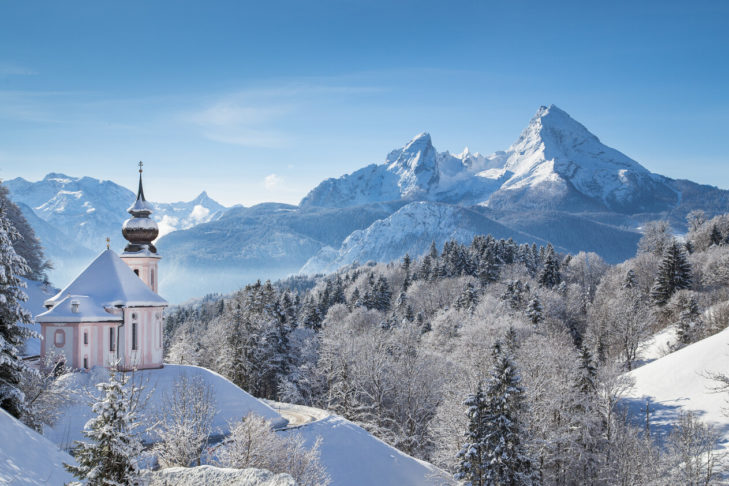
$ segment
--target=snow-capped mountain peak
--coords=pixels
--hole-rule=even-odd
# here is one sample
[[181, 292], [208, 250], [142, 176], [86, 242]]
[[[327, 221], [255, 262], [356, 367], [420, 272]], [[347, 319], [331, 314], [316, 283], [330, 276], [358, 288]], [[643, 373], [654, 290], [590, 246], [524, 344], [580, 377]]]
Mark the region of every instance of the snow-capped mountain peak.
[[438, 159], [429, 134], [424, 132], [415, 137], [401, 149], [393, 151], [386, 158], [387, 170], [393, 172], [399, 176], [398, 185], [403, 199], [412, 199], [428, 193], [431, 188], [437, 186], [439, 179]]
[[541, 205], [546, 197], [552, 205], [574, 205], [579, 199], [595, 206], [603, 206], [615, 210], [647, 210], [676, 203], [677, 197], [676, 193], [667, 186], [662, 177], [654, 175], [638, 163], [620, 152], [605, 145], [583, 125], [554, 105], [540, 107], [515, 143], [507, 150], [504, 169], [514, 174], [485, 203], [491, 206], [513, 205], [517, 201], [526, 201], [526, 206]]

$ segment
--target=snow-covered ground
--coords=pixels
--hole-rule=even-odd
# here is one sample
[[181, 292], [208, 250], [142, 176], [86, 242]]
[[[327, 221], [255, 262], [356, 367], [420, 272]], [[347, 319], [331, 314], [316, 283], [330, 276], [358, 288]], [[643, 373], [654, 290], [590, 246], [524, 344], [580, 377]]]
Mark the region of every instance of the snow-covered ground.
[[274, 474], [266, 470], [249, 468], [243, 469], [220, 468], [207, 465], [190, 468], [178, 467], [165, 469], [158, 471], [144, 471], [142, 476], [143, 486], [197, 486], [204, 485], [227, 486], [295, 486], [296, 484], [293, 478], [287, 474]]
[[661, 434], [667, 432], [672, 422], [675, 422], [681, 412], [695, 411], [700, 419], [716, 427], [722, 434], [725, 448], [729, 448], [729, 416], [725, 413], [728, 403], [729, 394], [712, 392], [712, 388], [715, 384], [706, 374], [714, 372], [729, 373], [729, 328], [719, 333], [655, 360], [629, 373], [635, 381], [635, 386], [624, 399], [638, 417], [645, 408], [646, 400], [650, 400], [651, 419], [652, 427]]
[[677, 343], [677, 330], [675, 326], [671, 325], [655, 334], [645, 341], [639, 350], [639, 359], [635, 364], [635, 369], [665, 356], [672, 352], [672, 347]]
[[[170, 393], [177, 378], [183, 375], [190, 379], [198, 377], [211, 386], [217, 412], [213, 419], [213, 435], [228, 434], [228, 424], [239, 420], [251, 412], [266, 418], [276, 427], [284, 426], [286, 422], [274, 409], [250, 395], [222, 376], [204, 368], [193, 366], [167, 364], [163, 369], [137, 371], [135, 375], [135, 382], [144, 384], [146, 394], [143, 421], [152, 423], [154, 415], [159, 411], [165, 394]], [[84, 425], [92, 416], [88, 393], [95, 391], [94, 385], [108, 379], [108, 372], [101, 368], [94, 368], [88, 372], [75, 372], [64, 379], [69, 380], [69, 387], [77, 397], [77, 401], [65, 411], [57, 424], [52, 428], [44, 429], [44, 436], [64, 449], [68, 449], [75, 440], [84, 440], [82, 432]]]
[[455, 484], [451, 477], [445, 472], [426, 462], [418, 460], [394, 448], [373, 436], [362, 428], [339, 416], [320, 410], [324, 418], [279, 433], [282, 434], [300, 434], [305, 440], [307, 446], [312, 446], [321, 436], [320, 459], [332, 481], [331, 485], [344, 486], [364, 486], [377, 485], [381, 486], [434, 485]]
[[73, 458], [60, 450], [50, 441], [27, 427], [0, 408], [0, 484], [16, 486], [29, 485], [61, 485], [73, 480], [73, 476], [64, 470], [63, 463], [74, 464]]

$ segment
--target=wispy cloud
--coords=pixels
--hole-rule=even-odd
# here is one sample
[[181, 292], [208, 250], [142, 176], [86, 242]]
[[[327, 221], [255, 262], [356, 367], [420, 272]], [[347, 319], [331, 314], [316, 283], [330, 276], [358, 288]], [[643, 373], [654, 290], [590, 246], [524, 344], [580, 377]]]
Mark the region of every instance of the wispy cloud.
[[273, 191], [280, 188], [283, 184], [283, 179], [275, 173], [267, 175], [264, 179], [264, 185], [265, 189], [269, 191]]
[[353, 96], [380, 91], [379, 88], [352, 85], [319, 83], [306, 81], [290, 81], [271, 86], [249, 88], [220, 96], [209, 101], [197, 110], [183, 115], [182, 120], [201, 129], [201, 135], [210, 140], [223, 143], [254, 147], [279, 147], [287, 145], [296, 136], [284, 128], [286, 122], [320, 101], [335, 96]]
[[0, 78], [3, 78], [13, 76], [24, 76], [37, 75], [38, 73], [33, 70], [16, 64], [4, 63], [0, 62]]

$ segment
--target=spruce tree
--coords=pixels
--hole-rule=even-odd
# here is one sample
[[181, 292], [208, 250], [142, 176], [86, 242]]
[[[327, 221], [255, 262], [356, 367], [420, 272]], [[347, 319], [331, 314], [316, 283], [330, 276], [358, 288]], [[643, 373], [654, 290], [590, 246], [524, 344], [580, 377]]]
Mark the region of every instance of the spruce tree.
[[8, 218], [4, 207], [0, 206], [0, 407], [18, 419], [23, 414], [25, 397], [18, 386], [23, 372], [34, 372], [18, 355], [26, 339], [37, 335], [22, 325], [31, 323], [31, 314], [21, 307], [21, 302], [26, 301], [27, 297], [23, 290], [25, 283], [19, 276], [28, 274], [29, 270], [24, 259], [16, 253], [12, 243], [21, 237]]
[[690, 288], [692, 282], [690, 265], [684, 252], [678, 242], [674, 239], [666, 248], [663, 258], [659, 267], [658, 273], [651, 291], [651, 299], [659, 306], [665, 305], [674, 293], [678, 290]]
[[502, 485], [531, 485], [536, 483], [531, 459], [528, 455], [524, 443], [525, 430], [520, 421], [525, 396], [516, 367], [509, 354], [498, 341], [494, 347], [494, 364], [485, 390], [487, 415], [487, 433], [485, 437], [486, 457], [485, 484]]
[[473, 313], [477, 303], [477, 298], [473, 284], [471, 282], [467, 282], [464, 286], [463, 290], [459, 296], [456, 301], [456, 308], [460, 310], [466, 310]]
[[466, 433], [466, 442], [456, 457], [460, 460], [458, 471], [455, 475], [455, 479], [464, 481], [473, 486], [485, 486], [487, 459], [485, 438], [488, 433], [488, 424], [487, 419], [488, 413], [486, 397], [483, 392], [481, 383], [479, 383], [476, 393], [469, 395], [463, 404], [467, 407], [468, 429]]
[[719, 246], [723, 243], [723, 239], [721, 233], [718, 228], [716, 224], [712, 224], [712, 229], [710, 235], [710, 239], [711, 245]]
[[529, 303], [526, 310], [526, 314], [532, 324], [537, 325], [543, 321], [543, 311], [541, 303], [538, 297], [536, 295]]
[[136, 461], [142, 450], [142, 444], [134, 433], [139, 424], [135, 415], [139, 396], [142, 390], [131, 382], [127, 388], [128, 378], [123, 375], [119, 378], [117, 372], [111, 370], [109, 381], [95, 385], [102, 394], [92, 406], [92, 411], [97, 415], [86, 423], [83, 433], [89, 441], [77, 441], [71, 452], [79, 466], [65, 465], [66, 469], [90, 486], [134, 485], [138, 471]]
[[542, 287], [553, 288], [561, 283], [560, 265], [559, 260], [551, 244], [549, 244], [546, 251], [543, 268], [538, 277], [538, 282]]
[[458, 454], [460, 460], [459, 469], [455, 477], [472, 485], [503, 485], [518, 486], [535, 484], [535, 477], [530, 459], [523, 443], [525, 433], [520, 421], [520, 415], [524, 398], [524, 391], [520, 384], [520, 379], [509, 353], [498, 341], [493, 350], [494, 363], [485, 390], [479, 385], [476, 393], [468, 397], [465, 403], [469, 421], [465, 444]]

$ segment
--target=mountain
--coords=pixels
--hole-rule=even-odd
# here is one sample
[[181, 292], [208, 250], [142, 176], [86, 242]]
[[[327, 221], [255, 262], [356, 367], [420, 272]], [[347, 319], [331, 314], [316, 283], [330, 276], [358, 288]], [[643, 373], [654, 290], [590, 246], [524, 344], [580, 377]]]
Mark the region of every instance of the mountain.
[[[72, 277], [87, 263], [90, 258], [104, 248], [108, 236], [111, 240], [111, 246], [121, 249], [126, 243], [121, 234], [121, 224], [130, 216], [126, 211], [136, 197], [132, 191], [111, 181], [104, 181], [88, 177], [73, 177], [58, 173], [50, 173], [40, 181], [30, 182], [21, 177], [3, 182], [10, 192], [11, 199], [17, 204], [36, 232], [55, 268], [51, 273], [51, 278], [60, 284]], [[154, 211], [152, 218], [158, 222], [161, 235], [220, 218], [226, 209], [203, 192], [190, 202], [163, 203], [153, 203]]]
[[312, 190], [301, 202], [301, 206], [342, 207], [396, 199], [411, 200], [427, 200], [467, 205], [478, 204], [498, 208], [538, 208], [565, 209], [573, 212], [580, 210], [605, 210], [631, 214], [635, 213], [664, 211], [678, 204], [681, 193], [672, 185], [672, 180], [652, 173], [622, 153], [601, 143], [599, 139], [557, 106], [540, 107], [516, 142], [505, 151], [486, 156], [465, 151], [461, 154], [437, 153], [427, 132], [420, 134], [401, 149], [391, 152], [382, 165], [371, 165], [338, 179], [328, 179]]
[[549, 108], [541, 106], [517, 140], [506, 152], [503, 168], [504, 173], [510, 175], [496, 192], [485, 201], [486, 205], [493, 207], [543, 207], [546, 202], [551, 207], [574, 211], [582, 206], [585, 209], [605, 209], [623, 213], [655, 212], [669, 209], [679, 202], [679, 192], [672, 187], [670, 179], [651, 173], [635, 161], [618, 151], [602, 144], [599, 139], [566, 113], [552, 104]]
[[527, 234], [513, 230], [485, 216], [467, 208], [441, 203], [419, 201], [407, 204], [386, 218], [374, 222], [366, 228], [352, 232], [342, 243], [338, 250], [327, 246], [309, 260], [300, 270], [304, 273], [329, 273], [342, 266], [356, 262], [364, 263], [370, 260], [377, 261], [389, 261], [398, 259], [406, 253], [413, 255], [420, 255], [426, 252], [434, 240], [439, 248], [448, 240], [469, 241], [479, 234], [490, 234], [496, 238], [513, 238], [518, 242], [531, 242], [536, 241], [542, 244], [546, 242]]
[[[703, 209], [708, 217], [728, 211], [729, 191], [652, 173], [630, 157], [603, 144], [595, 135], [557, 106], [541, 106], [511, 147], [486, 155], [466, 149], [457, 154], [437, 151], [428, 132], [419, 134], [401, 148], [389, 152], [382, 163], [369, 165], [349, 174], [323, 181], [304, 197], [298, 206], [270, 203], [226, 209], [203, 193], [193, 201], [154, 205], [161, 232], [157, 245], [161, 255], [161, 292], [175, 302], [211, 292], [231, 291], [257, 279], [276, 279], [299, 271], [318, 272], [356, 261], [400, 259], [406, 251], [415, 256], [435, 240], [439, 245], [452, 238], [467, 242], [475, 233], [488, 233], [522, 242], [551, 242], [562, 252], [594, 251], [613, 264], [634, 255], [642, 224], [653, 219], [668, 219], [676, 232], [686, 231], [686, 215], [693, 209]], [[52, 259], [67, 261], [74, 245], [99, 252], [108, 234], [115, 249], [124, 246], [119, 229], [133, 196], [128, 190], [109, 181], [52, 174], [34, 184], [19, 178], [6, 182], [15, 201], [26, 204], [47, 225], [34, 224]]]
[[[396, 201], [409, 204], [392, 215], [352, 234], [339, 247], [323, 248], [301, 269], [305, 272], [330, 271], [340, 265], [372, 259], [386, 261], [400, 257], [406, 252], [420, 254], [432, 240], [441, 245], [446, 239], [470, 240], [475, 233], [493, 231], [521, 241], [549, 241], [565, 252], [594, 251], [610, 262], [619, 262], [634, 255], [640, 235], [638, 229], [646, 220], [668, 219], [676, 231], [685, 230], [685, 215], [693, 209], [702, 209], [711, 215], [724, 212], [729, 208], [729, 191], [654, 174], [626, 155], [605, 145], [585, 127], [556, 106], [541, 106], [516, 141], [506, 150], [486, 156], [466, 150], [458, 155], [436, 151], [428, 134], [420, 134], [403, 147], [390, 153], [382, 164], [369, 166], [337, 179], [329, 179], [316, 186], [301, 202], [301, 208], [323, 207], [332, 208]], [[475, 219], [474, 212], [487, 219]]]

